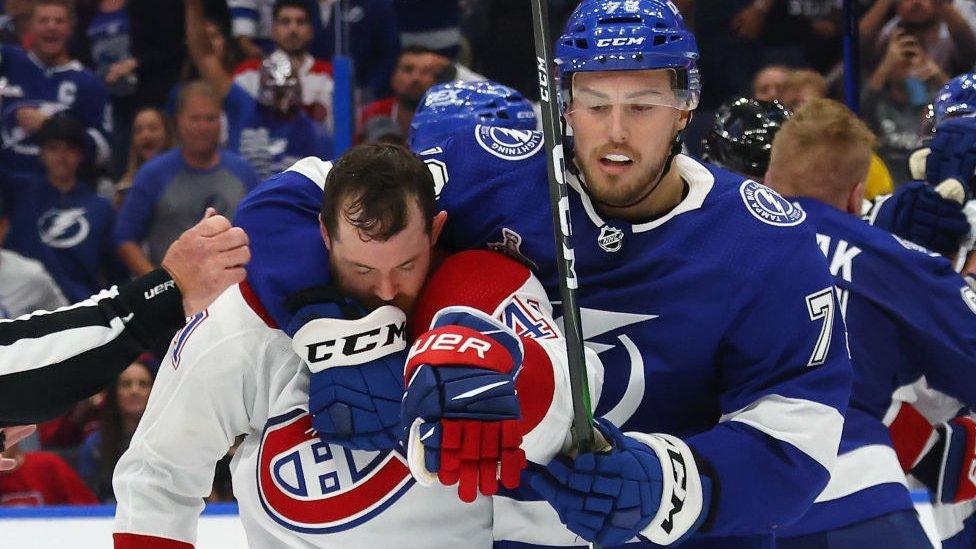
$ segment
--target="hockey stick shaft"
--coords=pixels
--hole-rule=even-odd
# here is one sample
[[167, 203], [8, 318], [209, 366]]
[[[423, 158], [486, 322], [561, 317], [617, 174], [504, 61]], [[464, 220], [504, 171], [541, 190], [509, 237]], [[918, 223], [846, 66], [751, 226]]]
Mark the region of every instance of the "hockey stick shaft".
[[574, 262], [575, 257], [571, 239], [571, 226], [568, 191], [565, 179], [565, 163], [557, 93], [550, 69], [553, 65], [548, 23], [548, 6], [545, 0], [532, 0], [533, 27], [543, 126], [545, 152], [548, 158], [547, 169], [551, 211], [564, 323], [573, 406], [572, 440], [577, 451], [581, 453], [592, 452], [594, 445], [594, 438], [580, 314], [576, 291], [578, 287]]

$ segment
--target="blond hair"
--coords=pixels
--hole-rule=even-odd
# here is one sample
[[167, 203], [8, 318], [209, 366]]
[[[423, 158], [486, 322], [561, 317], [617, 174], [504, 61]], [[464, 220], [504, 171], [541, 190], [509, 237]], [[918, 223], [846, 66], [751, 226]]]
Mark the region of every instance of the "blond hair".
[[798, 108], [792, 117], [786, 121], [776, 135], [772, 146], [769, 173], [774, 175], [775, 186], [784, 194], [795, 196], [810, 196], [830, 202], [847, 195], [854, 186], [864, 181], [870, 164], [871, 154], [877, 143], [877, 138], [864, 122], [842, 104], [826, 98], [816, 98], [808, 101]]
[[784, 96], [799, 92], [803, 87], [811, 87], [815, 91], [816, 97], [826, 97], [828, 90], [828, 84], [825, 78], [819, 73], [810, 69], [796, 69], [789, 72], [787, 76], [784, 92]]

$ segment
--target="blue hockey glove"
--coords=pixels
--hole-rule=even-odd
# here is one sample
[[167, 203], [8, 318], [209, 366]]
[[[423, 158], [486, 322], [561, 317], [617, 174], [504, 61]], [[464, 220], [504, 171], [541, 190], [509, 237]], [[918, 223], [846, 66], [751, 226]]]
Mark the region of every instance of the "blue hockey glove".
[[511, 330], [482, 312], [466, 307], [450, 307], [442, 310], [432, 319], [431, 330], [418, 338], [411, 349], [405, 373], [406, 391], [401, 412], [407, 436], [408, 462], [414, 477], [423, 485], [430, 485], [437, 481], [445, 485], [458, 484], [459, 498], [467, 502], [474, 501], [478, 491], [487, 496], [497, 493], [499, 481], [506, 488], [517, 488], [521, 471], [526, 467], [525, 454], [521, 447], [520, 407], [516, 394], [515, 381], [523, 359], [522, 342]]
[[303, 359], [311, 371], [308, 404], [313, 426], [322, 440], [358, 450], [382, 450], [397, 447], [400, 437], [400, 403], [403, 396], [403, 370], [406, 359], [405, 314], [393, 306], [384, 306], [368, 314], [357, 302], [331, 288], [313, 288], [298, 293], [289, 298], [287, 305], [295, 314], [285, 332], [293, 334], [292, 347]]
[[913, 181], [900, 186], [891, 196], [878, 202], [874, 210], [869, 216], [869, 221], [873, 225], [935, 252], [948, 256], [956, 253], [962, 241], [969, 234], [970, 226], [966, 216], [963, 212], [961, 203], [945, 198], [932, 187], [921, 181]]
[[944, 120], [937, 128], [934, 137], [928, 145], [930, 152], [925, 161], [925, 180], [934, 187], [949, 179], [956, 179], [964, 185], [967, 199], [972, 197], [976, 188], [976, 117], [961, 117]]
[[684, 539], [698, 528], [706, 516], [710, 495], [710, 483], [707, 477], [700, 477], [691, 450], [681, 441], [668, 435], [624, 434], [606, 419], [595, 419], [595, 426], [611, 446], [609, 453], [584, 453], [571, 460], [565, 457], [556, 458], [544, 469], [531, 468], [525, 475], [532, 488], [551, 504], [564, 524], [585, 540], [608, 546], [622, 544], [638, 536], [661, 545], [668, 545]]

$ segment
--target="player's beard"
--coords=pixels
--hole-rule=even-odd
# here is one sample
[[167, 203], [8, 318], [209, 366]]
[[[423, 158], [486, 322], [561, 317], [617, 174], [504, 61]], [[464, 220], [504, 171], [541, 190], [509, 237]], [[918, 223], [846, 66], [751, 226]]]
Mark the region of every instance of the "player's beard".
[[[638, 204], [653, 192], [659, 182], [666, 159], [652, 163], [642, 161], [645, 157], [630, 147], [617, 145], [606, 145], [595, 150], [580, 163], [587, 193], [594, 202], [605, 207], [614, 208], [627, 208]], [[632, 166], [622, 175], [609, 174], [600, 169], [599, 165], [603, 157], [611, 151], [621, 152], [633, 160]]]

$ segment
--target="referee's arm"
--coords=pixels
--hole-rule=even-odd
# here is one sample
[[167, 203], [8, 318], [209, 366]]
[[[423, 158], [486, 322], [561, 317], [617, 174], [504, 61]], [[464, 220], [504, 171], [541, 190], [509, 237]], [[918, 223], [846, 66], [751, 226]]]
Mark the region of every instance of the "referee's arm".
[[203, 310], [226, 288], [244, 279], [243, 265], [250, 259], [246, 236], [240, 228], [232, 228], [229, 221], [210, 207], [203, 220], [183, 234], [169, 249], [160, 268], [121, 286], [106, 290], [80, 303], [51, 312], [40, 312], [0, 323], [0, 427], [40, 422], [57, 416], [74, 403], [101, 390], [143, 351], [169, 339], [184, 323], [186, 316]]
[[72, 404], [97, 392], [107, 385], [146, 349], [155, 347], [172, 336], [185, 322], [182, 293], [165, 269], [157, 269], [149, 274], [100, 293], [80, 303], [51, 312], [40, 311], [14, 320], [0, 321], [0, 425], [29, 424], [56, 417]]

